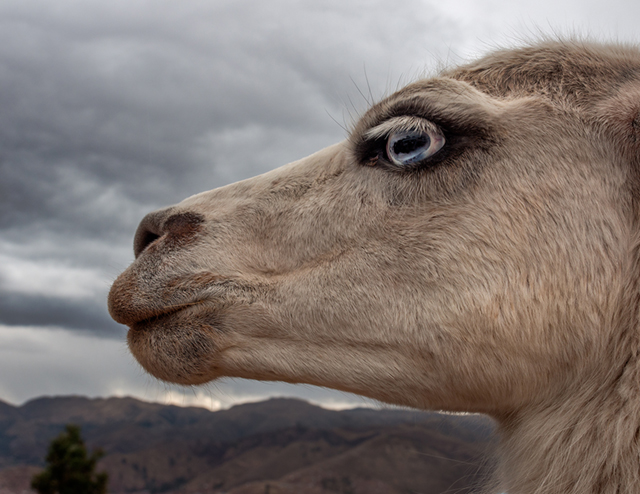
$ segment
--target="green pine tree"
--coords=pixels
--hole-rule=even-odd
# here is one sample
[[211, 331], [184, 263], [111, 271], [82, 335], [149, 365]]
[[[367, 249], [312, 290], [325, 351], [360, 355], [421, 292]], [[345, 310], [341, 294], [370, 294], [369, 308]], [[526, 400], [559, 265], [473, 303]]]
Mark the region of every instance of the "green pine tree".
[[32, 488], [40, 494], [106, 494], [108, 478], [106, 473], [95, 473], [96, 462], [105, 454], [100, 450], [95, 450], [88, 458], [86, 448], [80, 432], [80, 427], [70, 424], [66, 426], [66, 430], [51, 442], [46, 459], [47, 465], [44, 471], [34, 476], [31, 483]]

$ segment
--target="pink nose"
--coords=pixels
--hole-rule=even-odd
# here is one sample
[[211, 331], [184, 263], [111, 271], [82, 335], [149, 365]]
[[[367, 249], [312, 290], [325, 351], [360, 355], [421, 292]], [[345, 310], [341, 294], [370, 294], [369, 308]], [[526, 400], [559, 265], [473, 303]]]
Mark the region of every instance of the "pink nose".
[[134, 237], [134, 254], [136, 258], [140, 256], [150, 244], [164, 236], [172, 240], [172, 244], [179, 246], [195, 235], [201, 228], [201, 226], [204, 222], [204, 218], [200, 213], [186, 212], [171, 214], [173, 208], [151, 212], [145, 216], [139, 225]]

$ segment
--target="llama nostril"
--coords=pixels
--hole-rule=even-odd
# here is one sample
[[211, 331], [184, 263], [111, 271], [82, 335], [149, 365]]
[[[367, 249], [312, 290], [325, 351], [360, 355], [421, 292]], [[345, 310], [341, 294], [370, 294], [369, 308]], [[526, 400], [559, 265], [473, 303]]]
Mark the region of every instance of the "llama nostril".
[[201, 228], [204, 218], [201, 214], [192, 212], [183, 212], [172, 214], [173, 208], [153, 212], [144, 217], [137, 230], [134, 239], [134, 252], [136, 259], [153, 242], [166, 234], [166, 245], [172, 247], [184, 247], [194, 236]]
[[134, 237], [134, 254], [136, 258], [153, 242], [162, 236], [162, 225], [166, 216], [166, 212], [163, 211], [149, 213], [145, 216], [139, 225]]
[[134, 243], [134, 252], [136, 259], [142, 251], [146, 249], [147, 246], [160, 237], [161, 236], [151, 232], [147, 231], [142, 235], [140, 236], [139, 241]]

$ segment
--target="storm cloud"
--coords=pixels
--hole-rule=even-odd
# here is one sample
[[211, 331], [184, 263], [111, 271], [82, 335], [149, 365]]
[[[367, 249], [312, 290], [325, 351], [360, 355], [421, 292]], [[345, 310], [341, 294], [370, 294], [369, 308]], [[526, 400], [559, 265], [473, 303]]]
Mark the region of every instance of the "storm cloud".
[[[199, 192], [274, 168], [345, 137], [345, 129], [370, 98], [378, 97], [397, 82], [388, 79], [404, 70], [421, 70], [434, 46], [452, 46], [457, 35], [454, 24], [416, 0], [403, 3], [402, 16], [395, 16], [387, 2], [337, 2], [303, 8], [296, 2], [178, 2], [162, 1], [108, 2], [15, 2], [4, 2], [0, 10], [0, 227], [3, 267], [0, 276], [0, 324], [44, 325], [50, 313], [49, 324], [92, 330], [108, 337], [111, 333], [103, 302], [109, 282], [131, 259], [130, 239], [138, 221], [146, 212]], [[88, 276], [108, 281], [81, 300], [64, 294], [79, 290]], [[52, 262], [62, 276], [52, 282], [50, 274]], [[364, 8], [376, 11], [376, 16], [361, 16]], [[16, 277], [12, 264], [24, 267]]]

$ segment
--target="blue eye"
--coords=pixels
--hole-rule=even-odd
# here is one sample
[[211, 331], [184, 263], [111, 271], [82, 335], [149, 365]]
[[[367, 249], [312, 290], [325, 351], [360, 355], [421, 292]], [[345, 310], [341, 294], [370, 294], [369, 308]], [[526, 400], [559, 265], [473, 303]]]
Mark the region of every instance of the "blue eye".
[[443, 147], [445, 141], [443, 136], [432, 132], [417, 130], [411, 130], [392, 133], [388, 138], [386, 148], [387, 157], [394, 165], [405, 166], [417, 163], [433, 155]]

